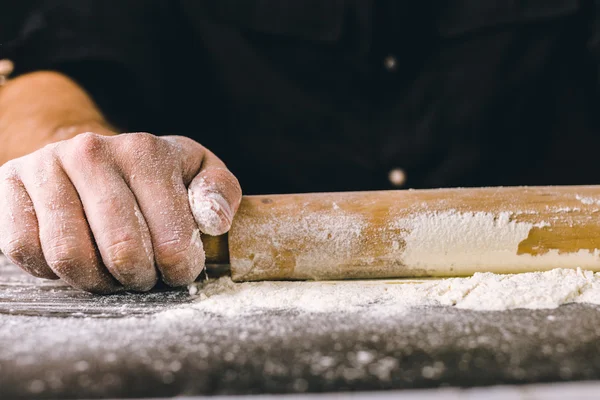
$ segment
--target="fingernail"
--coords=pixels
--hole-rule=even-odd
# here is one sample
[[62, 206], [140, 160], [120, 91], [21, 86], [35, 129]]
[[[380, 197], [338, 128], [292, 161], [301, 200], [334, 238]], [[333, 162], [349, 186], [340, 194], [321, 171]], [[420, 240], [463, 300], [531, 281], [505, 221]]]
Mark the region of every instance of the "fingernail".
[[188, 192], [190, 206], [195, 219], [201, 232], [209, 235], [216, 236], [226, 233], [230, 229], [233, 218], [233, 211], [231, 206], [221, 194], [212, 190], [207, 183], [205, 179], [200, 179], [197, 184], [191, 186]]

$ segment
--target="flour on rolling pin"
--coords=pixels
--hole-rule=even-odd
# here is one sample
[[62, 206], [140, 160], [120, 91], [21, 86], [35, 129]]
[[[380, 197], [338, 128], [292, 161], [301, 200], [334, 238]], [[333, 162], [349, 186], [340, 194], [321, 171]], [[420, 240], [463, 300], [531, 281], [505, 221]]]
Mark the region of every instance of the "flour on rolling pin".
[[450, 189], [408, 191], [333, 193], [277, 196], [252, 196], [243, 201], [229, 236], [229, 246], [233, 280], [374, 278], [471, 275], [477, 272], [509, 273], [580, 267], [596, 271], [600, 270], [600, 188], [592, 186], [573, 187]]
[[[584, 249], [569, 253], [561, 253], [556, 249], [552, 249], [542, 254], [519, 254], [518, 248], [528, 237], [533, 228], [543, 228], [552, 226], [547, 222], [531, 223], [514, 221], [512, 213], [504, 212], [497, 214], [480, 212], [474, 213], [462, 213], [452, 210], [447, 212], [436, 212], [419, 214], [412, 218], [398, 221], [398, 226], [410, 232], [405, 238], [405, 247], [402, 258], [405, 265], [415, 268], [446, 270], [449, 276], [453, 271], [460, 268], [460, 274], [465, 275], [484, 270], [499, 273], [515, 273], [522, 272], [524, 267], [528, 270], [546, 270], [559, 267], [568, 267], [574, 265], [584, 268], [599, 268], [599, 249], [591, 251]], [[460, 267], [471, 264], [470, 268]]]

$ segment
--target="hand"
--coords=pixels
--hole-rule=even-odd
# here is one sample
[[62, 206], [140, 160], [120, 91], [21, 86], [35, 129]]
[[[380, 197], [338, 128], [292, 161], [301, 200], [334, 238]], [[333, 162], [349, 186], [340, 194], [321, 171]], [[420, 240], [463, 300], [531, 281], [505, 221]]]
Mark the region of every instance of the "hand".
[[96, 293], [112, 293], [120, 290], [149, 291], [160, 277], [169, 286], [180, 286], [193, 282], [204, 268], [205, 256], [199, 232], [218, 236], [228, 231], [241, 200], [241, 190], [237, 179], [213, 153], [191, 139], [176, 136], [159, 137], [146, 133], [133, 133], [110, 137], [89, 133], [83, 133], [71, 139], [49, 145], [28, 155], [8, 162], [0, 168], [0, 250], [13, 262], [34, 276], [52, 279], [60, 278], [74, 287]]

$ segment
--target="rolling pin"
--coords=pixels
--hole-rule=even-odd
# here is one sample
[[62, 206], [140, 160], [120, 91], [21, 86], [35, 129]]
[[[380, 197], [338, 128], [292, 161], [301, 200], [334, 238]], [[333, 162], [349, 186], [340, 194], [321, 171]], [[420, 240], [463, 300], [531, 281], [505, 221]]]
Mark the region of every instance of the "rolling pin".
[[509, 187], [386, 191], [250, 196], [244, 197], [229, 234], [217, 237], [203, 236], [208, 264], [230, 264], [232, 280], [312, 280], [463, 276], [479, 272], [510, 273], [538, 271], [556, 268], [583, 268], [600, 272], [600, 186], [562, 186], [558, 187]]

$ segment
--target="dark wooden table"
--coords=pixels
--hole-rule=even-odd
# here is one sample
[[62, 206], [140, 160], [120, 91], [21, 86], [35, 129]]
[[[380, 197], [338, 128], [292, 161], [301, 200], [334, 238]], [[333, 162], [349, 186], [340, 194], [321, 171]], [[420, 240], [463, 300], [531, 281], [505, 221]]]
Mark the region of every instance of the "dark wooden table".
[[0, 262], [0, 398], [31, 397], [48, 398], [147, 397], [181, 395], [251, 393], [275, 393], [394, 389], [448, 386], [477, 386], [504, 383], [525, 383], [593, 379], [600, 379], [600, 311], [598, 307], [579, 304], [568, 305], [552, 310], [515, 310], [507, 312], [475, 312], [446, 307], [422, 307], [383, 320], [370, 316], [368, 307], [358, 313], [313, 314], [281, 311], [249, 315], [235, 318], [200, 312], [185, 306], [191, 299], [186, 290], [167, 290], [144, 294], [127, 294], [99, 297], [72, 290], [58, 282], [45, 282], [26, 276], [13, 266]]

